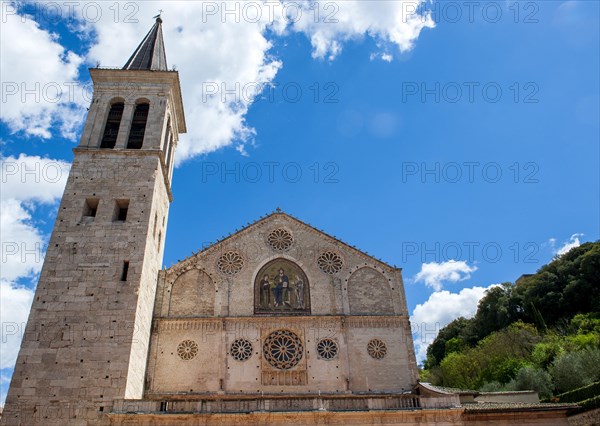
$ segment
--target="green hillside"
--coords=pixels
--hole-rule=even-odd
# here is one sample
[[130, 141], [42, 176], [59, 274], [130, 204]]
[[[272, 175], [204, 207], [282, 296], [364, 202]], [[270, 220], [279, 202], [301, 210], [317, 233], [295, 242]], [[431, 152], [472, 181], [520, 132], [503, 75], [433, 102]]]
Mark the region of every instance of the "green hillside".
[[458, 318], [443, 328], [428, 349], [420, 380], [443, 386], [489, 391], [535, 389], [545, 398], [590, 384], [600, 379], [600, 293], [600, 242], [582, 244], [544, 266], [533, 275], [523, 277], [515, 283], [505, 283], [489, 290], [480, 302], [475, 316], [470, 319]]

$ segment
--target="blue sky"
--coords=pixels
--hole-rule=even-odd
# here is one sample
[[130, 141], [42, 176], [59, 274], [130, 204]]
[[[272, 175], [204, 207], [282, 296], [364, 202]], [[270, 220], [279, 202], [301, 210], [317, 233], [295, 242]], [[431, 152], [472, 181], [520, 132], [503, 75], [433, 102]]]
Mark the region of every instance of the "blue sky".
[[[14, 10], [10, 2], [3, 2], [2, 57], [3, 110], [1, 117], [3, 172], [2, 220], [3, 264], [2, 287], [3, 326], [2, 401], [5, 395], [19, 343], [4, 324], [24, 322], [42, 260], [31, 256], [6, 255], [11, 246], [42, 247], [51, 230], [65, 179], [37, 179], [32, 175], [14, 177], [12, 165], [38, 164], [39, 170], [68, 169], [85, 114], [86, 98], [78, 88], [73, 102], [48, 102], [48, 93], [37, 102], [31, 95], [21, 100], [22, 83], [72, 82], [89, 84], [88, 67], [96, 64], [122, 66], [152, 24], [155, 12], [162, 8], [168, 61], [180, 71], [190, 134], [183, 137], [173, 184], [174, 201], [171, 207], [164, 262], [167, 267], [203, 246], [279, 207], [297, 217], [392, 264], [402, 266], [408, 304], [414, 322], [433, 330], [460, 315], [472, 315], [485, 288], [535, 271], [566, 247], [599, 239], [599, 3], [592, 1], [499, 2], [478, 2], [469, 17], [469, 2], [435, 2], [424, 6], [433, 10], [433, 26], [426, 18], [404, 25], [385, 19], [401, 2], [373, 2], [367, 14], [348, 2], [335, 3], [333, 22], [314, 25], [314, 18], [292, 23], [285, 19], [257, 23], [233, 22], [219, 13], [205, 17], [200, 3], [145, 2], [130, 10], [104, 11], [101, 19], [94, 23], [90, 11], [51, 20], [38, 5]], [[255, 96], [203, 99], [202, 88], [249, 87], [255, 82], [271, 85]], [[417, 352], [422, 356], [427, 341], [417, 333]], [[22, 54], [8, 47], [19, 44]]]

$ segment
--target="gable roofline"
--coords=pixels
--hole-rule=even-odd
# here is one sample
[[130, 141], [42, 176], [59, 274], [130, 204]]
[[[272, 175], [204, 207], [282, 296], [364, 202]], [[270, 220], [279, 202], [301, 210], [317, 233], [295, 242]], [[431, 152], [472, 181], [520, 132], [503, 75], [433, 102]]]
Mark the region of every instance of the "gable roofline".
[[189, 256], [165, 269], [168, 270], [187, 261], [198, 257], [204, 253], [215, 250], [215, 247], [225, 244], [232, 239], [246, 232], [251, 228], [270, 219], [275, 216], [283, 216], [331, 240], [362, 256], [367, 258], [385, 268], [397, 271], [402, 271], [402, 268], [392, 265], [365, 252], [343, 241], [336, 237], [329, 234], [324, 231], [313, 226], [285, 212], [278, 207], [273, 211], [248, 224], [225, 237], [193, 253]]

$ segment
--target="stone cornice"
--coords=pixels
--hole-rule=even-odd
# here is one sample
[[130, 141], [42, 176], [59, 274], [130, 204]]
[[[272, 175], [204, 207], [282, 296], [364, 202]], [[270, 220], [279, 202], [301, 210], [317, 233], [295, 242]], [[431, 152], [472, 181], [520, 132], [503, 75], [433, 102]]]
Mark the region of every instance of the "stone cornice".
[[240, 325], [247, 326], [264, 325], [270, 328], [282, 328], [291, 327], [299, 323], [319, 323], [324, 327], [338, 326], [343, 329], [348, 326], [354, 328], [399, 328], [410, 319], [407, 315], [384, 316], [341, 316], [267, 316], [221, 317], [190, 317], [180, 318], [154, 317], [155, 324], [153, 328], [157, 330], [195, 330], [214, 331], [229, 330], [233, 327]]

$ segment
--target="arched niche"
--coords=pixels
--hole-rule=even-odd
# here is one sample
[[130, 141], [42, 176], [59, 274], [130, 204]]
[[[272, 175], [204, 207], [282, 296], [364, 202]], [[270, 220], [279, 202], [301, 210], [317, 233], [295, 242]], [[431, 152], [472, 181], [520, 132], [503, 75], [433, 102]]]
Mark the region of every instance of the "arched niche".
[[127, 145], [127, 149], [141, 149], [143, 145], [147, 122], [148, 120], [150, 108], [150, 101], [144, 98], [139, 98], [136, 103], [131, 122]]
[[278, 258], [269, 262], [262, 267], [257, 274], [254, 281], [254, 305], [256, 314], [295, 315], [303, 315], [310, 314], [310, 291], [308, 279], [303, 270], [295, 263], [287, 259], [282, 258]]
[[215, 290], [212, 280], [208, 274], [203, 271], [196, 269], [191, 269], [178, 277], [172, 285], [168, 317], [197, 317], [214, 316]]
[[100, 148], [107, 149], [113, 149], [116, 143], [123, 114], [125, 105], [123, 98], [114, 98], [109, 102], [110, 108], [106, 120], [100, 145]]
[[367, 267], [363, 267], [353, 273], [348, 281], [347, 289], [350, 311], [351, 315], [393, 315], [394, 311], [391, 290], [388, 281], [384, 275], [377, 270]]

